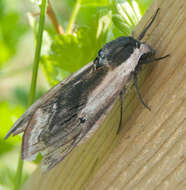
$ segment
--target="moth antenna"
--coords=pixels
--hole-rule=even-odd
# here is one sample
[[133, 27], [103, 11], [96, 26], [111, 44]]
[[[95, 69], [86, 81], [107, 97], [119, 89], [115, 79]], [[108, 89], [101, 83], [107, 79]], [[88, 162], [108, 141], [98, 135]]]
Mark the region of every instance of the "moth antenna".
[[120, 119], [119, 126], [117, 130], [117, 134], [116, 132], [117, 135], [120, 131], [122, 123], [123, 118], [122, 114], [123, 116], [123, 96], [126, 90], [126, 88], [124, 88], [120, 93]]
[[167, 55], [153, 59], [152, 61], [155, 62], [153, 61], [158, 61], [166, 58], [170, 56], [168, 53]]
[[168, 53], [167, 55], [160, 57], [151, 59], [143, 60], [139, 63], [142, 65], [143, 64], [150, 64], [150, 63], [158, 61], [166, 58], [170, 56]]
[[160, 9], [159, 7], [156, 12], [152, 18], [150, 22], [145, 28], [142, 32], [138, 37], [137, 39], [140, 41], [141, 41], [150, 27], [154, 21]]
[[149, 106], [144, 103], [146, 102], [144, 102], [139, 89], [138, 86], [138, 78], [136, 73], [133, 74], [134, 78], [134, 83], [137, 93], [138, 96], [140, 100], [144, 107], [148, 109], [150, 111], [151, 111], [150, 107], [147, 107]]

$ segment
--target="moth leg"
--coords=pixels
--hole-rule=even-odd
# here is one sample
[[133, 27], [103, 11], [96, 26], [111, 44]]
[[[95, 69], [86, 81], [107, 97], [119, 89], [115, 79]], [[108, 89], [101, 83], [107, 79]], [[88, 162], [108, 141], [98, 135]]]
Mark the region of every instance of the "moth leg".
[[161, 60], [168, 57], [169, 56], [170, 56], [169, 54], [158, 58], [152, 58], [148, 59], [144, 58], [146, 59], [141, 59], [139, 64], [137, 68], [136, 69], [136, 70], [133, 74], [134, 80], [134, 84], [139, 98], [141, 102], [144, 106], [145, 107], [150, 111], [151, 111], [150, 107], [147, 105], [145, 103], [141, 95], [138, 85], [138, 73], [140, 69], [141, 71], [141, 66], [144, 64], [148, 64], [153, 62]]
[[134, 83], [137, 93], [138, 96], [140, 100], [144, 107], [148, 109], [150, 111], [151, 111], [150, 107], [146, 104], [145, 103], [141, 95], [138, 85], [138, 77], [137, 72], [134, 72], [133, 75], [134, 79]]
[[152, 18], [150, 22], [145, 28], [142, 32], [138, 37], [137, 39], [140, 41], [141, 41], [150, 27], [154, 21], [160, 9], [159, 7], [156, 11], [156, 12]]
[[118, 130], [117, 128], [117, 133], [115, 134], [118, 134], [119, 133], [122, 126], [123, 114], [123, 96], [126, 90], [126, 88], [123, 88], [122, 92], [121, 90], [119, 97], [120, 95], [120, 120]]

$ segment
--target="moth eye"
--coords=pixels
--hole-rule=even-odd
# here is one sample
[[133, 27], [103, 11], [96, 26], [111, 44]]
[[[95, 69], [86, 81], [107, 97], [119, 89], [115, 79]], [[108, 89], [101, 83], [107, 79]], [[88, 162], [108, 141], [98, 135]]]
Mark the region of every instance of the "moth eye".
[[103, 61], [104, 63], [103, 59], [105, 58], [105, 55], [103, 51], [101, 50], [99, 50], [98, 55], [93, 62], [94, 64], [94, 68], [97, 69], [105, 65], [104, 64]]
[[101, 49], [98, 53], [99, 58], [103, 58], [101, 59], [105, 58], [105, 55], [103, 51]]
[[93, 60], [94, 66], [94, 68], [95, 70], [101, 67], [102, 66], [104, 65], [101, 63], [101, 58], [96, 57], [94, 61]]

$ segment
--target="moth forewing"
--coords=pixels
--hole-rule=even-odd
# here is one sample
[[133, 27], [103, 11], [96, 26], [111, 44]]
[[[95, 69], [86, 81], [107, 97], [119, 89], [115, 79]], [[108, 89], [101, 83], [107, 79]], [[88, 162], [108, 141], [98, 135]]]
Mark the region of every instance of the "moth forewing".
[[91, 62], [84, 67], [82, 68], [71, 76], [66, 79], [62, 81], [52, 88], [35, 102], [28, 108], [25, 112], [14, 124], [5, 137], [5, 139], [9, 137], [11, 134], [16, 135], [24, 131], [28, 125], [28, 124], [34, 113], [41, 105], [48, 103], [52, 100], [55, 95], [59, 93], [60, 89], [67, 83], [73, 82], [73, 80], [74, 80], [80, 76], [91, 70], [92, 68], [93, 63]]
[[41, 148], [46, 146], [44, 144], [41, 140], [39, 144], [38, 142], [37, 144], [39, 136], [43, 130], [49, 118], [49, 114], [44, 113], [42, 109], [38, 108], [34, 113], [30, 121], [29, 122], [27, 127], [24, 132], [22, 144], [22, 157], [23, 159], [32, 160], [36, 157], [38, 153], [38, 149], [41, 150], [43, 149]]

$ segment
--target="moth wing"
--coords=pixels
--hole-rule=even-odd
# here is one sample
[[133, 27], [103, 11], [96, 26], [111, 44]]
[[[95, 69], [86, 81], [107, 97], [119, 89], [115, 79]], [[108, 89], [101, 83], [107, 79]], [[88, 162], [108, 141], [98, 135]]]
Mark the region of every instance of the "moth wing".
[[45, 170], [51, 169], [52, 168], [66, 157], [73, 149], [78, 143], [81, 139], [81, 137], [83, 136], [79, 135], [78, 136], [72, 139], [65, 144], [57, 148], [54, 147], [56, 146], [49, 147], [45, 150], [40, 153], [43, 155], [44, 159], [42, 163], [42, 168]]
[[40, 109], [38, 109], [34, 114], [29, 124], [24, 133], [22, 147], [22, 158], [30, 159], [31, 160], [35, 159], [35, 158], [39, 152], [39, 149], [44, 158], [43, 165], [44, 169], [49, 169], [53, 167], [59, 162], [65, 158], [67, 154], [69, 154], [79, 141], [81, 139], [79, 133], [75, 134], [77, 135], [71, 134], [67, 138], [63, 138], [53, 144], [49, 145], [41, 141], [40, 140], [38, 144], [38, 139], [41, 132], [45, 126], [49, 116]]
[[[73, 125], [75, 126], [73, 130], [64, 136], [60, 135], [63, 133], [58, 133], [54, 136], [50, 135], [43, 141], [39, 138], [42, 132], [46, 127], [49, 115], [46, 113], [41, 109], [36, 110], [29, 124], [24, 133], [22, 147], [22, 158], [30, 160], [35, 159], [35, 158], [40, 151], [44, 158], [44, 159], [42, 163], [42, 167], [45, 171], [46, 170], [53, 168], [56, 164], [63, 160], [73, 149], [73, 148], [79, 144], [85, 143], [95, 132], [105, 118], [107, 114], [112, 108], [116, 100], [116, 98], [115, 98], [96, 122], [92, 128], [86, 134], [82, 129], [82, 125], [84, 124], [78, 123], [77, 125], [77, 119]], [[45, 142], [48, 138], [49, 142], [52, 138], [52, 143], [46, 142]]]
[[[49, 109], [48, 111], [41, 109], [43, 108], [38, 108], [35, 112], [27, 127], [24, 132], [22, 146], [22, 158], [24, 159], [31, 160], [35, 159], [35, 158], [40, 151], [44, 156], [49, 155], [60, 147], [65, 146], [63, 147], [70, 146], [70, 144], [69, 143], [74, 141], [79, 135], [81, 131], [80, 123], [78, 124], [75, 120], [72, 123], [74, 126], [73, 130], [70, 125], [66, 126], [66, 129], [60, 129], [55, 133], [50, 132], [48, 129], [49, 129], [49, 124], [48, 122], [51, 115]], [[64, 149], [65, 148], [61, 148], [60, 150]]]
[[[53, 152], [53, 150], [65, 145], [70, 141], [75, 139], [81, 135], [84, 128], [86, 128], [89, 123], [84, 121], [79, 114], [86, 105], [88, 99], [89, 87], [95, 79], [94, 78], [98, 78], [96, 74], [90, 75], [90, 70], [85, 73], [81, 75], [77, 75], [72, 79], [74, 80], [64, 84], [57, 92], [53, 97], [44, 104], [37, 108], [31, 118], [24, 132], [22, 147], [22, 159], [33, 159], [38, 153], [43, 151], [48, 153]], [[85, 76], [87, 77], [91, 76], [92, 78], [85, 80]]]
[[57, 91], [61, 88], [64, 83], [65, 85], [65, 81], [63, 81], [57, 85], [53, 88], [51, 89], [45, 94], [41, 97], [27, 109], [27, 110], [14, 124], [5, 137], [6, 140], [12, 133], [14, 136], [24, 131], [29, 123], [34, 113], [40, 106], [44, 104], [54, 96]]
[[14, 124], [9, 131], [5, 137], [6, 140], [11, 134], [16, 135], [24, 131], [28, 125], [35, 111], [42, 105], [48, 102], [63, 86], [68, 83], [74, 80], [77, 80], [81, 74], [83, 74], [89, 71], [90, 71], [91, 68], [93, 63], [91, 62], [77, 72], [75, 73], [71, 76], [61, 82], [48, 91], [48, 92], [38, 99], [35, 103], [30, 106], [27, 110]]
[[117, 100], [117, 99], [115, 96], [112, 101], [108, 104], [106, 108], [98, 119], [95, 123], [92, 128], [85, 133], [81, 130], [80, 132], [73, 136], [73, 138], [67, 140], [65, 144], [60, 142], [60, 140], [51, 146], [46, 148], [45, 150], [41, 151], [42, 156], [43, 154], [44, 159], [42, 163], [42, 168], [45, 170], [51, 169], [52, 168], [61, 161], [72, 151], [75, 146], [85, 143], [90, 137], [94, 135], [96, 131], [100, 126], [103, 122], [109, 112], [111, 111]]
[[79, 133], [75, 134], [70, 134], [68, 137], [60, 139], [60, 140], [50, 145], [45, 144], [45, 142], [41, 141], [38, 142], [39, 134], [40, 136], [41, 132], [45, 126], [49, 116], [40, 109], [38, 109], [34, 114], [29, 124], [24, 133], [22, 147], [22, 158], [31, 159], [35, 159], [35, 158], [40, 151], [44, 158], [43, 165], [44, 169], [48, 169], [53, 167], [59, 162], [64, 159], [66, 155], [70, 153], [74, 147], [78, 142], [81, 139]]
[[78, 114], [85, 105], [87, 100], [87, 91], [83, 88], [84, 82], [79, 82], [80, 81], [73, 83], [73, 86], [69, 83], [65, 85], [57, 95], [47, 104], [41, 105], [34, 113], [30, 120], [28, 125], [24, 131], [23, 141], [22, 146], [22, 159], [32, 159], [36, 156], [38, 152], [47, 150], [47, 149], [51, 150], [47, 147], [53, 148], [57, 148], [64, 145], [76, 137], [81, 133], [82, 126], [82, 122], [78, 116]]

